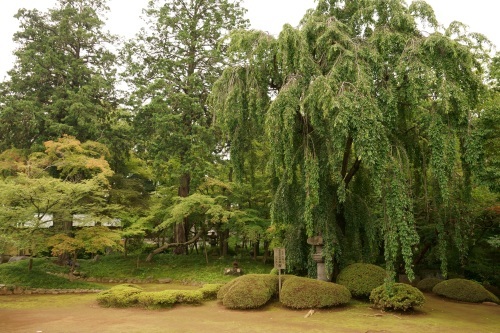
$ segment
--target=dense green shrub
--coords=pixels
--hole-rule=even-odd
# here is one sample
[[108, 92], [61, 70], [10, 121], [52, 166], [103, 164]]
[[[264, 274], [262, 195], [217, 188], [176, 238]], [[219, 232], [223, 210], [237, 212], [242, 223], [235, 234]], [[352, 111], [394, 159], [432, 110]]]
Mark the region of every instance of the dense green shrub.
[[480, 284], [474, 281], [463, 279], [449, 279], [451, 280], [446, 280], [439, 283], [435, 286], [432, 291], [436, 294], [452, 299], [460, 301], [469, 302], [480, 302], [489, 301], [499, 303], [499, 299], [493, 294], [487, 290]]
[[97, 297], [98, 301], [102, 306], [124, 307], [137, 305], [149, 308], [159, 308], [170, 307], [177, 303], [188, 304], [200, 304], [205, 300], [214, 299], [218, 291], [222, 285], [218, 284], [205, 284], [202, 288], [195, 290], [169, 290], [149, 292], [143, 291], [140, 287], [129, 284], [114, 286], [110, 289], [101, 293]]
[[138, 297], [144, 291], [139, 287], [132, 284], [125, 284], [119, 285], [113, 287], [108, 290], [102, 292], [97, 295], [97, 300], [100, 305], [110, 307], [127, 307], [135, 305], [138, 303]]
[[288, 277], [282, 287], [280, 300], [285, 306], [296, 309], [317, 308], [331, 307], [348, 303], [351, 299], [351, 295], [348, 289], [344, 286], [338, 284], [301, 277]]
[[383, 284], [386, 276], [386, 271], [381, 267], [371, 264], [361, 263], [357, 263], [348, 266], [341, 271], [337, 278], [337, 283], [346, 287], [351, 293], [354, 298], [367, 298], [370, 296], [370, 292], [375, 288]]
[[385, 284], [374, 289], [372, 291], [370, 295], [370, 301], [377, 307], [383, 309], [401, 311], [399, 310], [405, 311], [424, 304], [425, 302], [425, 298], [422, 292], [418, 289], [410, 285], [402, 283], [396, 283], [389, 285]]
[[202, 303], [203, 299], [203, 293], [199, 290], [163, 290], [165, 291], [149, 292], [144, 292], [138, 295], [138, 304], [145, 307], [150, 308], [159, 308], [170, 307], [177, 303], [188, 304], [198, 304]]
[[434, 278], [430, 277], [432, 278], [425, 278], [418, 282], [416, 287], [420, 290], [424, 292], [431, 292], [435, 285], [443, 281], [443, 280], [438, 278]]
[[203, 296], [203, 299], [206, 300], [216, 299], [219, 291], [223, 285], [224, 284], [205, 284], [200, 290]]
[[166, 291], [150, 292], [143, 292], [137, 296], [138, 304], [147, 308], [153, 309], [158, 308], [171, 307], [176, 303], [177, 299], [175, 292], [175, 290], [164, 290]]
[[224, 306], [231, 309], [252, 309], [260, 307], [267, 303], [278, 291], [278, 276], [267, 274], [249, 274], [237, 278], [222, 287], [219, 291], [217, 298], [222, 301]]

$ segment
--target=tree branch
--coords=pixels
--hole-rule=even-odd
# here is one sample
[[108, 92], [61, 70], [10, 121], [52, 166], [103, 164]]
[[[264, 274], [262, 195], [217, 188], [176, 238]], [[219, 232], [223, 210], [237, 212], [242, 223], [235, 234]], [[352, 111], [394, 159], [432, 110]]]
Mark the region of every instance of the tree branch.
[[167, 243], [151, 252], [146, 259], [146, 262], [151, 262], [153, 258], [153, 256], [160, 253], [169, 248], [173, 247], [189, 245], [195, 242], [203, 235], [204, 231], [203, 227], [194, 237], [186, 242], [182, 243]]
[[352, 136], [349, 135], [346, 142], [343, 159], [341, 173], [342, 178], [344, 179], [346, 176], [349, 158], [353, 140]]
[[360, 159], [356, 159], [355, 163], [353, 165], [344, 180], [345, 182], [345, 187], [347, 188], [350, 182], [355, 174], [359, 169], [361, 162], [361, 160]]

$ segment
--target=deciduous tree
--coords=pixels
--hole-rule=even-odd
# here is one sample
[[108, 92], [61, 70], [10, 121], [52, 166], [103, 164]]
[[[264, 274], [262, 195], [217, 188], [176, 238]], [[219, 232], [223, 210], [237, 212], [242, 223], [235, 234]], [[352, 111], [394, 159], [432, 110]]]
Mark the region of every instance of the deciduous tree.
[[[483, 86], [482, 79], [486, 40], [482, 35], [465, 33], [462, 25], [454, 21], [445, 31], [439, 29], [431, 7], [420, 0], [408, 6], [401, 0], [374, 0], [358, 1], [320, 0], [316, 9], [307, 13], [298, 29], [286, 24], [277, 39], [262, 31], [238, 31], [231, 35], [230, 54], [234, 62], [223, 74], [213, 89], [214, 108], [232, 142], [242, 142], [231, 146], [231, 156], [242, 156], [246, 151], [238, 149], [253, 139], [243, 128], [264, 126], [271, 145], [271, 160], [275, 185], [271, 214], [273, 223], [285, 228], [289, 267], [303, 269], [310, 260], [304, 238], [319, 234], [325, 239], [325, 259], [331, 270], [334, 262], [343, 265], [353, 261], [372, 261], [378, 252], [379, 242], [383, 243], [385, 262], [392, 273], [402, 261], [408, 274], [412, 276], [412, 253], [419, 242], [416, 217], [422, 212], [415, 207], [423, 203], [423, 212], [436, 209], [437, 232], [443, 240], [446, 236], [445, 225], [449, 225], [450, 201], [454, 189], [465, 188], [467, 177], [456, 177], [456, 170], [467, 170], [464, 142], [472, 110], [476, 109]], [[430, 27], [432, 33], [424, 33], [419, 29], [423, 25]]]

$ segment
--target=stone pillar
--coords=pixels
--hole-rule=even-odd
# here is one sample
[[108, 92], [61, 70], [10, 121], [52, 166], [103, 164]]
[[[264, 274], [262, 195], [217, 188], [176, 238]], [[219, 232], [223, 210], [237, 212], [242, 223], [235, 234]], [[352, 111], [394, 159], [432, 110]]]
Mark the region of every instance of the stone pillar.
[[327, 275], [326, 272], [324, 260], [322, 252], [323, 248], [323, 240], [322, 236], [316, 236], [308, 238], [307, 243], [310, 245], [314, 246], [315, 253], [312, 254], [312, 258], [317, 264], [317, 279], [320, 280], [324, 281], [328, 281]]

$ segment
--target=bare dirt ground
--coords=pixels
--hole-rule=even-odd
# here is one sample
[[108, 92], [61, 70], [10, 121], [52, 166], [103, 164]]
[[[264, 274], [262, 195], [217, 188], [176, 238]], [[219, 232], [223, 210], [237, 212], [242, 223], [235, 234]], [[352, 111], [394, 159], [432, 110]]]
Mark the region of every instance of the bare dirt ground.
[[84, 295], [44, 295], [0, 296], [0, 333], [73, 333], [101, 332], [105, 333], [208, 332], [232, 333], [241, 332], [284, 332], [288, 333], [309, 332], [313, 333], [326, 332], [351, 333], [355, 332], [430, 333], [483, 332], [500, 333], [500, 306], [462, 303], [447, 301], [430, 294], [426, 295], [427, 303], [419, 310], [411, 314], [392, 313], [371, 309], [369, 304], [356, 302], [346, 307], [315, 311], [312, 315], [306, 318], [307, 310], [295, 311], [284, 308], [276, 302], [259, 310], [249, 311], [235, 311], [226, 309], [215, 300], [199, 306], [177, 306], [171, 309], [153, 310], [134, 308], [119, 309], [99, 307], [94, 293]]

